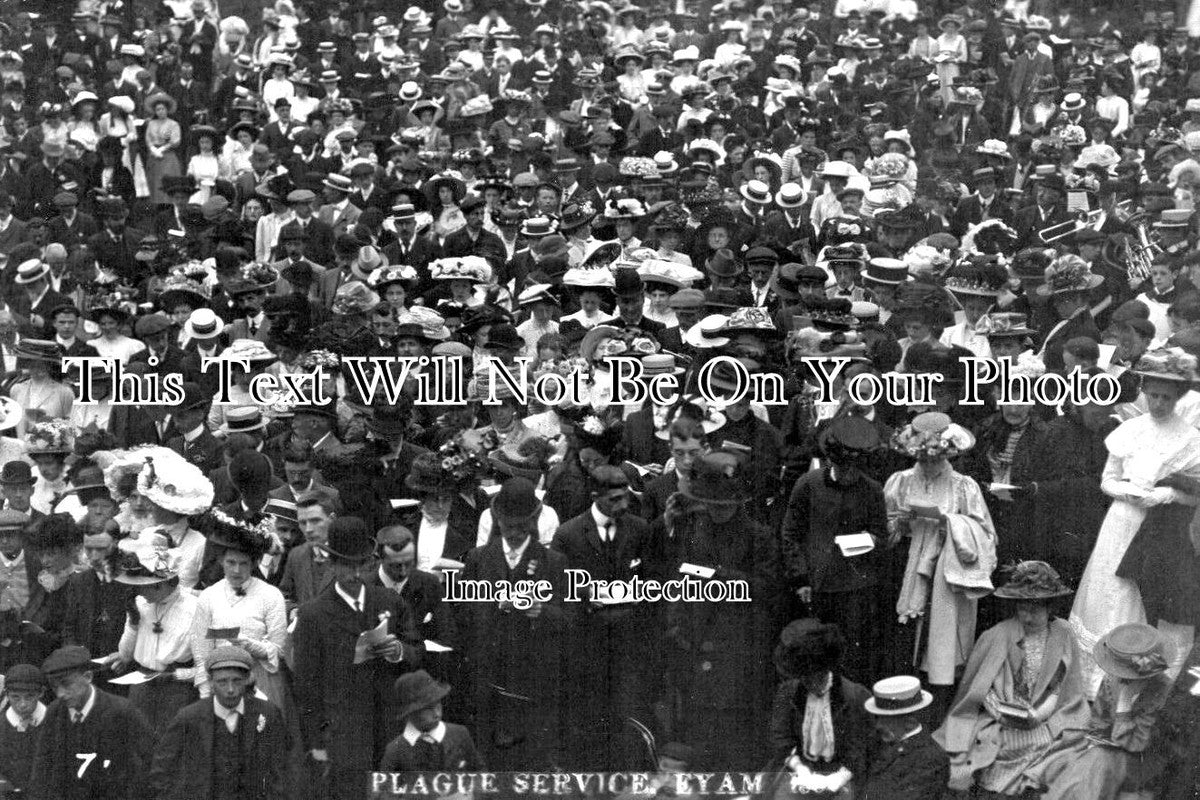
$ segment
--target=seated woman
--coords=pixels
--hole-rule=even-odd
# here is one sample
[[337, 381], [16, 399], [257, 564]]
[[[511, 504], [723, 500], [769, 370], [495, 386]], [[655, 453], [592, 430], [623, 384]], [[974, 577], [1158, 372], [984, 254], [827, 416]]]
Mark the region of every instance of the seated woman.
[[1044, 800], [1113, 800], [1122, 792], [1139, 790], [1147, 776], [1143, 775], [1143, 755], [1150, 743], [1156, 722], [1171, 689], [1172, 681], [1166, 673], [1174, 657], [1174, 645], [1164, 633], [1144, 623], [1132, 623], [1116, 627], [1097, 642], [1092, 655], [1105, 675], [1093, 706], [1087, 736], [1060, 742], [1030, 773], [1030, 779], [1040, 780], [1047, 789], [1041, 796]]
[[776, 691], [771, 716], [772, 767], [780, 770], [773, 794], [775, 800], [797, 797], [847, 800], [853, 797], [853, 780], [865, 777], [873, 723], [865, 710], [865, 703], [872, 695], [866, 688], [840, 676], [839, 667], [843, 645], [842, 635], [837, 626], [822, 624], [813, 618], [792, 621], [783, 631], [774, 655], [776, 667], [783, 679]]
[[948, 718], [933, 737], [951, 756], [950, 789], [965, 791], [975, 784], [989, 796], [1017, 796], [1031, 786], [1024, 775], [1055, 740], [1078, 740], [1087, 726], [1088, 710], [1082, 687], [1079, 659], [1068, 622], [1051, 615], [1051, 600], [1071, 594], [1055, 570], [1043, 561], [1027, 561], [1016, 564], [1007, 583], [995, 591], [995, 596], [1011, 602], [1013, 616], [984, 632], [974, 647]]

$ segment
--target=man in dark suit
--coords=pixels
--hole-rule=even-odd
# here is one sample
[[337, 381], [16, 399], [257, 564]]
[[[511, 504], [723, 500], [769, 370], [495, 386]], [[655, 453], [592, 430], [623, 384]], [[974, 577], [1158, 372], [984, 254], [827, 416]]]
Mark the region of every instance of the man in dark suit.
[[217, 42], [218, 31], [212, 20], [207, 17], [208, 6], [200, 0], [194, 0], [192, 6], [193, 16], [183, 27], [180, 43], [183, 47], [185, 54], [182, 60], [190, 62], [196, 67], [196, 79], [205, 84], [212, 84], [213, 51]]
[[450, 685], [436, 681], [425, 669], [402, 675], [395, 683], [395, 691], [400, 708], [397, 715], [405, 723], [402, 733], [389, 743], [378, 769], [383, 772], [423, 773], [482, 770], [484, 763], [477, 750], [468, 729], [462, 725], [442, 722], [442, 700], [450, 691]]
[[306, 541], [290, 550], [279, 587], [284, 596], [289, 615], [299, 606], [306, 604], [324, 592], [333, 581], [333, 572], [326, 553], [322, 548], [328, 539], [329, 526], [336, 515], [328, 498], [309, 496], [297, 501], [298, 525]]
[[1005, 202], [997, 190], [999, 176], [995, 169], [987, 167], [974, 170], [972, 176], [975, 192], [960, 200], [952, 216], [950, 232], [960, 239], [970, 227], [979, 223], [986, 219], [999, 219], [1007, 223], [1008, 214]]
[[[299, 608], [293, 637], [296, 701], [304, 747], [313, 762], [329, 771], [331, 795], [337, 798], [366, 798], [367, 788], [364, 774], [380, 764], [386, 745], [399, 733], [392, 709], [393, 685], [401, 673], [418, 668], [425, 649], [411, 610], [397, 593], [363, 583], [361, 574], [373, 558], [373, 542], [364, 522], [356, 517], [339, 517], [331, 525], [326, 548], [335, 576], [334, 583], [315, 599]], [[357, 638], [364, 632], [384, 624], [387, 636], [370, 650], [367, 661], [354, 664]]]
[[92, 236], [99, 232], [99, 225], [92, 216], [78, 210], [78, 197], [72, 192], [60, 192], [53, 200], [59, 214], [48, 222], [47, 241], [62, 244], [69, 252], [73, 252], [88, 241]]
[[1065, 179], [1058, 173], [1045, 176], [1036, 176], [1030, 180], [1035, 182], [1035, 203], [1016, 212], [1013, 222], [1018, 238], [1018, 249], [1046, 246], [1039, 233], [1046, 228], [1066, 222], [1070, 219], [1063, 201], [1066, 195]]
[[269, 123], [263, 128], [259, 138], [274, 154], [277, 160], [282, 163], [291, 155], [295, 144], [291, 136], [305, 126], [291, 117], [291, 102], [286, 98], [280, 97], [274, 104], [277, 119]]
[[293, 436], [279, 456], [285, 481], [283, 485], [273, 489], [268, 494], [269, 498], [297, 503], [309, 495], [318, 495], [327, 498], [335, 509], [340, 507], [340, 494], [336, 488], [325, 483], [314, 467], [315, 454], [310, 442], [305, 439]]
[[332, 227], [315, 216], [312, 209], [317, 196], [309, 189], [296, 189], [287, 194], [287, 200], [295, 216], [294, 220], [284, 225], [279, 236], [280, 244], [276, 247], [275, 258], [285, 257], [283, 242], [294, 230], [304, 238], [304, 255], [322, 267], [318, 274], [324, 271], [323, 267], [332, 263], [335, 238]]
[[[634, 763], [635, 755], [622, 733], [626, 718], [646, 719], [647, 707], [645, 693], [647, 657], [651, 609], [648, 605], [611, 603], [602, 593], [578, 599], [588, 601], [573, 632], [573, 648], [590, 653], [589, 657], [572, 662], [571, 686], [578, 693], [567, 706], [578, 710], [572, 729], [583, 738], [570, 744], [573, 756], [598, 767], [622, 770]], [[585, 570], [593, 581], [628, 581], [637, 576], [645, 576], [651, 569], [652, 550], [649, 527], [630, 512], [629, 480], [621, 469], [606, 464], [591, 471], [593, 503], [588, 510], [561, 525], [552, 543], [552, 549], [566, 556], [568, 568]]]
[[444, 257], [461, 257], [469, 255], [482, 255], [495, 254], [503, 261], [507, 251], [503, 242], [498, 235], [483, 228], [486, 209], [484, 200], [476, 196], [470, 196], [462, 202], [461, 207], [466, 223], [464, 227], [448, 235], [442, 245], [442, 253]]
[[167, 440], [165, 445], [208, 474], [224, 465], [224, 445], [208, 429], [206, 418], [212, 395], [206, 395], [204, 390], [199, 384], [187, 382], [182, 385], [183, 401], [171, 411], [174, 427], [180, 434]]
[[201, 699], [181, 709], [168, 726], [155, 750], [149, 777], [155, 796], [164, 800], [191, 800], [210, 797], [244, 797], [259, 800], [282, 800], [288, 796], [284, 774], [289, 743], [289, 735], [280, 708], [250, 692], [253, 658], [241, 647], [225, 645], [213, 649], [205, 663], [214, 697]]
[[402, 203], [392, 207], [392, 217], [396, 230], [396, 239], [384, 247], [383, 252], [390, 264], [408, 265], [414, 267], [423, 280], [428, 281], [427, 267], [430, 262], [441, 256], [435, 239], [429, 235], [418, 235], [416, 228], [415, 210], [412, 204]]
[[[404, 526], [394, 525], [381, 529], [375, 538], [380, 564], [377, 570], [364, 579], [368, 585], [378, 585], [398, 592], [410, 607], [424, 639], [448, 645], [457, 644], [458, 638], [455, 629], [455, 621], [449, 607], [443, 603], [443, 592], [441, 582], [437, 575], [415, 569], [416, 547], [412, 532]], [[436, 663], [435, 656], [440, 654], [426, 653], [426, 664]]]
[[[563, 761], [566, 728], [564, 687], [569, 686], [566, 658], [567, 633], [573, 626], [576, 605], [565, 602], [567, 557], [545, 547], [538, 542], [537, 523], [542, 507], [528, 478], [514, 477], [504, 483], [491, 508], [501, 535], [469, 553], [460, 578], [496, 586], [521, 580], [547, 580], [551, 586], [549, 602], [511, 603], [461, 603], [454, 605], [463, 639], [463, 650], [471, 671], [471, 683], [481, 727], [481, 742], [490, 769], [544, 768]], [[531, 698], [532, 702], [514, 700], [512, 696]]]
[[[22, 334], [28, 338], [44, 338], [52, 334], [51, 315], [53, 311], [70, 303], [69, 299], [51, 288], [49, 279], [51, 268], [46, 262], [35, 258], [20, 263], [16, 268], [14, 293], [9, 297], [9, 305], [13, 313], [27, 319], [28, 323]], [[16, 293], [18, 287], [24, 291]]]
[[42, 665], [43, 673], [58, 697], [47, 709], [41, 738], [36, 750], [28, 795], [35, 800], [137, 800], [147, 796], [145, 785], [154, 738], [147, 719], [126, 700], [93, 687], [93, 665], [87, 648], [70, 645], [54, 651]]
[[600, 323], [623, 329], [637, 329], [656, 338], [666, 329], [664, 324], [648, 318], [643, 313], [645, 297], [643, 281], [634, 269], [619, 269], [616, 276], [616, 290], [618, 315]]
[[168, 317], [160, 312], [138, 318], [134, 328], [135, 335], [146, 345], [146, 349], [139, 352], [130, 358], [130, 367], [141, 364], [148, 368], [148, 372], [160, 375], [166, 375], [184, 372], [185, 352], [171, 341], [172, 335], [171, 323]]
[[670, 456], [670, 444], [656, 436], [656, 418], [664, 412], [648, 402], [641, 409], [626, 417], [622, 431], [622, 440], [626, 448], [629, 460], [638, 465], [664, 465]]
[[[83, 646], [92, 652], [109, 654], [116, 651], [125, 626], [128, 605], [133, 599], [135, 591], [132, 586], [111, 580], [106, 569], [106, 560], [115, 548], [115, 540], [109, 532], [84, 534], [83, 547], [91, 568], [72, 574], [63, 590], [65, 594], [65, 609], [61, 639], [63, 643]], [[80, 501], [84, 502], [108, 491], [102, 485], [99, 490], [79, 489]]]
[[98, 212], [104, 228], [88, 240], [89, 250], [95, 254], [97, 262], [101, 268], [114, 272], [121, 279], [136, 285], [145, 277], [140, 263], [134, 260], [144, 234], [126, 226], [128, 211], [125, 202], [119, 198], [107, 198], [98, 202]]
[[669, 426], [669, 443], [668, 456], [674, 459], [674, 469], [658, 476], [647, 484], [641, 498], [641, 518], [652, 526], [665, 512], [670, 498], [679, 489], [681, 476], [685, 474], [693, 461], [707, 451], [708, 445], [707, 438], [700, 422], [685, 414], [680, 414]]
[[[13, 196], [6, 192], [0, 191], [0, 253], [8, 254], [18, 245], [28, 240], [29, 235], [26, 223], [12, 215], [15, 201]], [[0, 163], [5, 159], [0, 158]]]

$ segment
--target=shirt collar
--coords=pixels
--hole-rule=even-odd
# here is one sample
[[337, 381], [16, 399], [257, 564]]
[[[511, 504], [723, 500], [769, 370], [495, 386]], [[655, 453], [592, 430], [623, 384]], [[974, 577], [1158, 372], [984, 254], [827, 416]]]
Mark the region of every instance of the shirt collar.
[[446, 726], [444, 722], [439, 722], [437, 726], [426, 734], [424, 734], [410, 722], [408, 722], [402, 735], [407, 743], [412, 746], [424, 735], [428, 736], [440, 744], [443, 740], [446, 734]]
[[337, 593], [347, 604], [354, 611], [356, 602], [360, 609], [365, 609], [365, 586], [360, 586], [357, 597], [353, 597], [344, 590], [339, 583], [334, 582], [334, 586]]
[[229, 720], [233, 715], [245, 716], [245, 705], [244, 698], [240, 700], [237, 706], [231, 709], [224, 706], [214, 696], [213, 701], [214, 712], [217, 717], [223, 720]]
[[590, 510], [592, 517], [598, 528], [602, 530], [607, 526], [613, 523], [613, 519], [600, 511], [594, 503]]
[[198, 425], [192, 430], [184, 433], [183, 436], [185, 442], [191, 443], [200, 437], [204, 431], [204, 425]]
[[407, 582], [407, 578], [398, 582], [391, 579], [386, 572], [382, 564], [378, 568], [377, 572], [382, 586], [386, 588], [391, 589], [398, 593], [402, 591]]
[[[37, 704], [32, 716], [32, 727], [37, 727], [41, 725], [44, 720], [46, 712], [46, 706], [39, 701]], [[15, 728], [19, 728], [23, 721], [11, 706], [5, 712], [6, 719]]]
[[533, 537], [529, 535], [520, 546], [514, 549], [509, 546], [507, 542], [502, 539], [502, 546], [507, 560], [511, 560], [511, 556], [516, 556], [516, 562], [519, 563], [523, 558]]
[[93, 686], [89, 688], [89, 698], [80, 711], [81, 716], [80, 721], [85, 721], [94, 707], [97, 694], [96, 690]]
[[25, 560], [24, 550], [22, 549], [12, 560], [0, 553], [0, 564], [7, 568], [11, 568], [23, 565]]

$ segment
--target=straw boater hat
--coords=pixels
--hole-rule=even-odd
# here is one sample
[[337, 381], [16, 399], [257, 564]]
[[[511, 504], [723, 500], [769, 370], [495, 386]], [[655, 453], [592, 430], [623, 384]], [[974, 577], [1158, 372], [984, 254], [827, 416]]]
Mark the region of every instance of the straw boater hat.
[[190, 339], [201, 340], [209, 340], [221, 336], [224, 322], [209, 308], [198, 308], [193, 311], [184, 325], [184, 332]]
[[169, 538], [163, 534], [145, 531], [136, 539], [122, 539], [108, 562], [114, 581], [125, 585], [144, 586], [162, 583], [178, 576], [181, 564], [181, 556], [171, 551]]
[[220, 358], [228, 360], [248, 360], [252, 365], [274, 361], [278, 357], [268, 349], [264, 343], [255, 339], [236, 339], [220, 353]]
[[1175, 649], [1172, 643], [1156, 628], [1143, 623], [1129, 623], [1115, 628], [1103, 636], [1094, 647], [1093, 654], [1097, 664], [1105, 672], [1117, 678], [1128, 680], [1148, 679], [1163, 674], [1174, 659]]
[[932, 694], [922, 688], [919, 678], [912, 676], [896, 676], [877, 681], [872, 688], [872, 697], [865, 701], [864, 707], [868, 713], [878, 716], [900, 716], [910, 714], [925, 708], [931, 704], [933, 699]]
[[1007, 582], [994, 591], [994, 597], [1012, 600], [1046, 600], [1071, 594], [1072, 590], [1062, 581], [1058, 573], [1047, 563], [1040, 561], [1023, 561], [1012, 567]]

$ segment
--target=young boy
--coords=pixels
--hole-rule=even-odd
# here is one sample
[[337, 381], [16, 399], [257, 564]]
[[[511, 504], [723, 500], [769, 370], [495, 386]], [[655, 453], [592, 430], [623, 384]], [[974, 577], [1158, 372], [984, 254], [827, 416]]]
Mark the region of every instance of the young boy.
[[34, 752], [41, 734], [41, 726], [46, 714], [46, 707], [42, 702], [46, 687], [39, 668], [29, 664], [18, 664], [9, 669], [4, 678], [4, 709], [0, 724], [0, 793], [25, 791], [32, 768]]
[[467, 728], [457, 724], [443, 722], [441, 701], [450, 691], [450, 685], [436, 681], [426, 670], [417, 670], [397, 678], [395, 685], [400, 717], [406, 722], [403, 732], [388, 745], [380, 766], [382, 772], [396, 772], [482, 771], [483, 764]]

